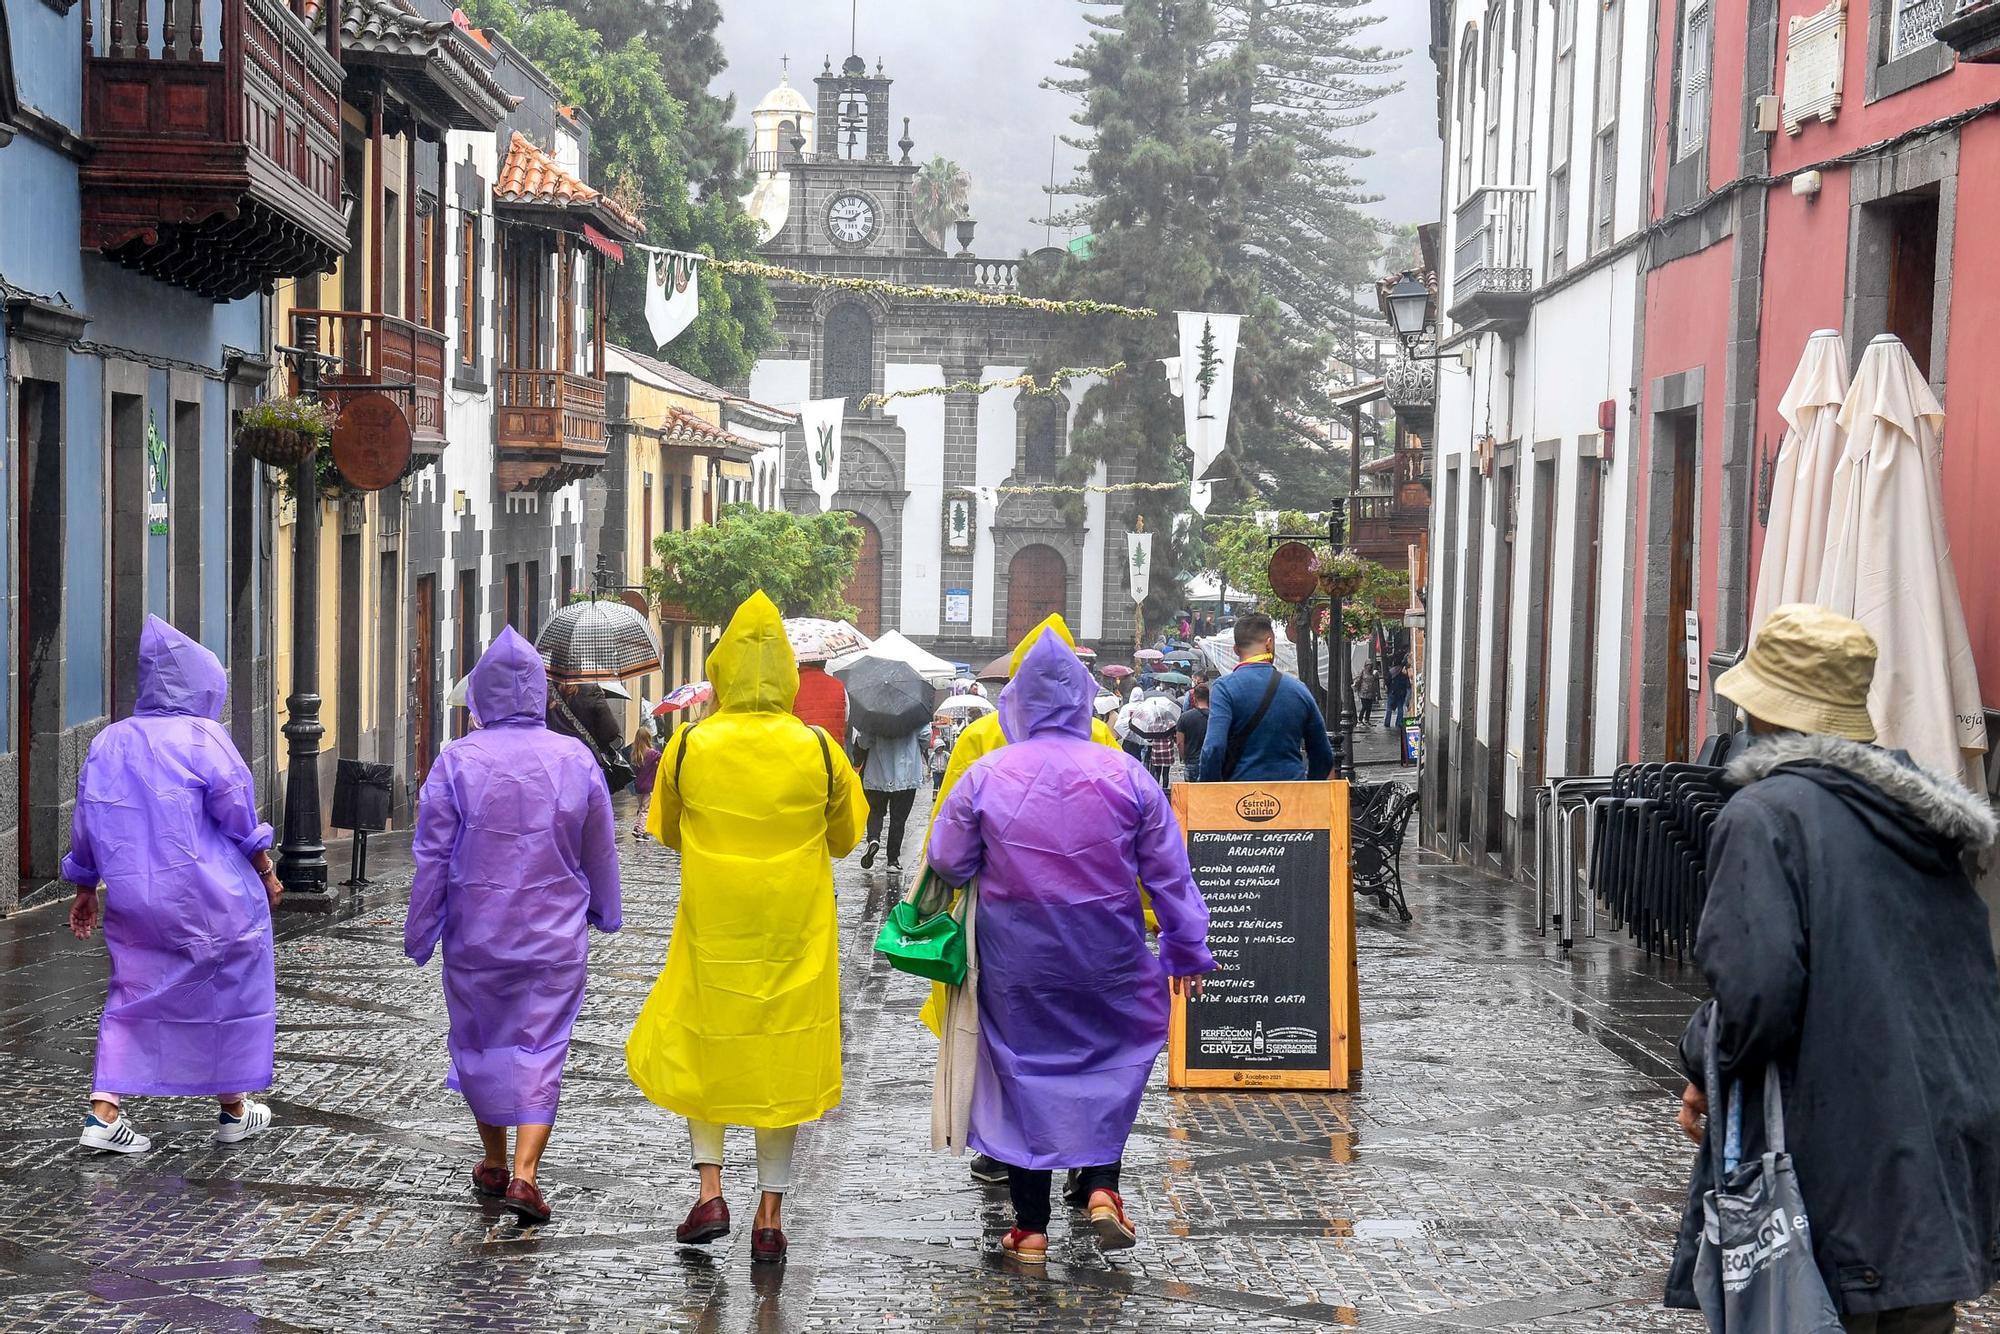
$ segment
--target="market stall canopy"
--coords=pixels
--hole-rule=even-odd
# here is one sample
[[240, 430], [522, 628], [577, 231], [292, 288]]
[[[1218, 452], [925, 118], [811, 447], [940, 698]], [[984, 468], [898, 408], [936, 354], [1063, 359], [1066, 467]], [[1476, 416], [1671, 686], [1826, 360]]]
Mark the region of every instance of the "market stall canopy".
[[534, 641], [552, 679], [565, 682], [614, 680], [662, 670], [661, 646], [648, 619], [620, 600], [594, 599], [569, 604], [555, 612]]
[[1827, 542], [1828, 518], [1832, 507], [1835, 475], [1842, 456], [1840, 414], [1850, 383], [1844, 340], [1836, 330], [1819, 330], [1808, 339], [1802, 359], [1778, 406], [1787, 427], [1777, 457], [1769, 491], [1770, 507], [1750, 620], [1752, 638], [1776, 606], [1815, 601]]
[[1940, 440], [1945, 415], [1928, 383], [1898, 338], [1885, 334], [1869, 343], [1839, 414], [1846, 443], [1835, 476], [1817, 603], [1859, 621], [1876, 640], [1879, 654], [1868, 706], [1883, 748], [1907, 750], [1919, 763], [1984, 791], [1983, 758], [1988, 746], [1984, 713], [1943, 515]]
[[843, 677], [845, 672], [857, 663], [872, 659], [904, 663], [916, 670], [920, 676], [936, 684], [942, 684], [959, 675], [960, 665], [927, 652], [896, 630], [889, 630], [867, 648], [844, 654], [828, 662], [827, 670], [837, 677]]
[[783, 623], [787, 637], [801, 665], [823, 663], [868, 647], [874, 642], [849, 622], [819, 618], [794, 617], [785, 619]]

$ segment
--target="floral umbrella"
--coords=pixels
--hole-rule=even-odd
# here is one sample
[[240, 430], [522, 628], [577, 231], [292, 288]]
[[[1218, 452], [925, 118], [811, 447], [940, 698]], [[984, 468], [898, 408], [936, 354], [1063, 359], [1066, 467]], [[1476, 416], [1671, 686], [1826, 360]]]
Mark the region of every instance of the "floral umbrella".
[[846, 621], [817, 618], [795, 617], [783, 620], [785, 631], [798, 660], [802, 665], [819, 663], [872, 646], [873, 640]]
[[661, 700], [652, 710], [652, 716], [659, 717], [710, 701], [713, 697], [713, 691], [709, 682], [697, 681], [677, 687]]
[[1133, 658], [1135, 662], [1148, 662], [1162, 659], [1165, 655], [1159, 650], [1149, 648], [1135, 651]]
[[1133, 675], [1134, 668], [1121, 665], [1111, 665], [1101, 669], [1101, 675], [1115, 680], [1124, 678]]

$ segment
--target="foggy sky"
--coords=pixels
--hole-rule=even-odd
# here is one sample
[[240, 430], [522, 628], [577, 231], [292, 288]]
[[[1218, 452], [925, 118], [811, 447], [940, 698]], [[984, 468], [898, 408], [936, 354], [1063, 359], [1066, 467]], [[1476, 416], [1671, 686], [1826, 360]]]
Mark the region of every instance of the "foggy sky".
[[[964, 166], [972, 180], [971, 210], [979, 225], [975, 249], [983, 255], [1006, 256], [1044, 244], [1044, 229], [1028, 221], [1045, 215], [1052, 135], [1074, 133], [1072, 100], [1038, 85], [1090, 32], [1080, 0], [859, 0], [859, 50], [872, 68], [879, 57], [891, 79], [892, 143], [901, 137], [901, 117], [910, 116], [917, 161], [941, 152]], [[1439, 158], [1434, 105], [1434, 75], [1426, 54], [1427, 7], [1416, 0], [1373, 0], [1385, 19], [1372, 32], [1383, 47], [1407, 49], [1400, 93], [1378, 104], [1376, 121], [1356, 135], [1375, 155], [1359, 164], [1359, 175], [1382, 200], [1374, 212], [1390, 223], [1430, 221], [1437, 215]], [[814, 100], [812, 81], [830, 55], [836, 68], [849, 51], [849, 0], [723, 0], [722, 41], [730, 64], [718, 84], [738, 99], [738, 123], [748, 129], [750, 109], [778, 82], [781, 56], [790, 55], [792, 84]], [[1066, 145], [1057, 145], [1057, 179], [1067, 179], [1082, 156]]]

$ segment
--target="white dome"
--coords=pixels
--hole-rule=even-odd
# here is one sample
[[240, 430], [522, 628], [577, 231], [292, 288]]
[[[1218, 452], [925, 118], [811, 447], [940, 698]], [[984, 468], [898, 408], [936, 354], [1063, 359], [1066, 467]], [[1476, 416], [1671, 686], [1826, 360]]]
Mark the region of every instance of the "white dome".
[[787, 72], [782, 74], [780, 84], [769, 92], [754, 109], [753, 114], [772, 113], [797, 113], [812, 114], [814, 106], [796, 89], [789, 82], [789, 76]]

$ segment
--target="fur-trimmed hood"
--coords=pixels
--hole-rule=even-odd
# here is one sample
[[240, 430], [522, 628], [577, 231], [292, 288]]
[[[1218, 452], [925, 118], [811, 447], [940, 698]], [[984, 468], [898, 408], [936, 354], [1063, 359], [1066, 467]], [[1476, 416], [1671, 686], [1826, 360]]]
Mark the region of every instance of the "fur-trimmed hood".
[[1956, 781], [1915, 764], [1905, 753], [1825, 735], [1787, 733], [1760, 739], [1727, 767], [1727, 779], [1735, 786], [1746, 787], [1783, 770], [1822, 783], [1853, 804], [1894, 807], [1910, 823], [1956, 849], [1984, 851], [2000, 837], [2000, 823], [1989, 801]]

